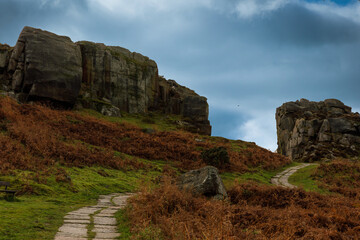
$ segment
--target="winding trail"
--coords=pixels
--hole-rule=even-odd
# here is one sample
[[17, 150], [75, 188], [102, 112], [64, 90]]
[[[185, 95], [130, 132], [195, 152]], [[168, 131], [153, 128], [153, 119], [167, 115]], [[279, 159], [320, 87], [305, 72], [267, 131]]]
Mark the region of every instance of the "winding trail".
[[[117, 232], [117, 223], [114, 215], [118, 210], [123, 208], [126, 204], [126, 200], [134, 194], [128, 193], [115, 193], [107, 195], [100, 195], [97, 205], [85, 207], [79, 209], [68, 213], [64, 218], [64, 224], [59, 228], [54, 240], [106, 240], [115, 239], [122, 234]], [[288, 178], [299, 169], [315, 164], [309, 163], [303, 163], [297, 166], [291, 167], [279, 173], [270, 180], [272, 184], [289, 188], [297, 188], [288, 182]]]
[[117, 211], [126, 205], [126, 200], [134, 194], [131, 194], [114, 193], [109, 195], [100, 195], [97, 205], [82, 208], [68, 213], [64, 218], [64, 224], [59, 228], [54, 240], [104, 240], [115, 239], [122, 234], [117, 232], [117, 224], [116, 219], [114, 216]]
[[294, 167], [291, 167], [279, 173], [271, 179], [271, 183], [275, 185], [281, 186], [289, 188], [296, 188], [296, 186], [291, 184], [288, 182], [288, 178], [298, 170], [305, 167], [312, 165], [316, 165], [312, 163], [303, 163], [299, 165]]

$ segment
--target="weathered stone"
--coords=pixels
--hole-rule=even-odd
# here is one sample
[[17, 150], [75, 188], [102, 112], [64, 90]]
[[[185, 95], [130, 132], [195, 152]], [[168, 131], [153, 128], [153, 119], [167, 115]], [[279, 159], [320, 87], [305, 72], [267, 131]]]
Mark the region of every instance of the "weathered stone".
[[320, 102], [313, 102], [303, 99], [299, 101], [286, 103], [277, 109], [276, 115], [278, 142], [278, 153], [284, 154], [294, 160], [302, 160], [309, 161], [318, 160], [324, 158], [330, 158], [342, 156], [355, 156], [360, 155], [358, 139], [360, 139], [360, 133], [359, 129], [360, 121], [360, 114], [351, 113], [351, 108], [344, 105], [341, 101], [334, 99], [330, 99]]
[[156, 109], [165, 110], [166, 113], [176, 114], [181, 115], [185, 117], [186, 121], [181, 121], [182, 125], [186, 130], [206, 135], [211, 135], [211, 126], [208, 120], [208, 105], [205, 97], [201, 97], [192, 90], [185, 87], [179, 84], [173, 80], [167, 80], [161, 77], [158, 77], [158, 81], [157, 96], [154, 106]]
[[65, 223], [81, 224], [89, 224], [90, 222], [90, 220], [82, 219], [65, 219], [64, 222]]
[[94, 230], [93, 228], [93, 232], [100, 233], [112, 233], [117, 232], [117, 228], [116, 226], [102, 225], [95, 225]]
[[83, 77], [81, 94], [86, 97], [82, 99], [84, 106], [93, 108], [103, 113], [103, 107], [99, 105], [99, 100], [104, 98], [109, 99], [110, 103], [123, 111], [131, 113], [144, 113], [152, 109], [164, 111], [167, 113], [178, 114], [183, 116], [189, 118], [191, 127], [187, 130], [209, 135], [211, 134], [211, 128], [208, 118], [208, 105], [205, 98], [197, 95], [195, 92], [178, 84], [173, 80], [167, 80], [158, 76], [157, 64], [152, 60], [138, 53], [133, 53], [126, 49], [119, 47], [112, 47], [97, 43], [83, 41], [76, 43], [81, 47], [83, 63]]
[[101, 109], [100, 113], [106, 116], [117, 117], [121, 117], [121, 113], [119, 108], [115, 106], [111, 105], [103, 105]]
[[68, 237], [60, 236], [56, 235], [54, 240], [88, 240], [87, 236], [86, 238], [71, 237]]
[[75, 211], [68, 213], [69, 214], [75, 214], [73, 215], [82, 214], [92, 214], [99, 210], [100, 209], [102, 208], [90, 207], [83, 207], [85, 208], [81, 208]]
[[90, 220], [90, 216], [87, 214], [68, 214], [70, 215], [67, 215], [63, 218], [66, 219], [71, 219], [86, 220]]
[[14, 73], [12, 76], [12, 86], [15, 91], [28, 94], [28, 99], [33, 98], [46, 98], [70, 104], [74, 104], [78, 96], [80, 88], [82, 75], [80, 47], [75, 44], [67, 37], [61, 36], [48, 32], [42, 30], [29, 27], [25, 27], [21, 33], [10, 59], [8, 70], [9, 74]]
[[188, 118], [193, 119], [196, 121], [206, 121], [208, 118], [208, 113], [209, 115], [207, 100], [205, 97], [197, 96], [186, 96], [184, 100], [184, 105], [183, 116]]
[[211, 128], [210, 124], [208, 120], [209, 108], [207, 103], [207, 99], [205, 97], [197, 96], [186, 96], [184, 99], [183, 107], [183, 111], [182, 115], [186, 118], [192, 119], [191, 120], [190, 124], [192, 124], [191, 128], [193, 128], [192, 132], [195, 132], [207, 135], [211, 135]]
[[120, 233], [108, 232], [97, 232], [95, 238], [98, 239], [114, 239], [120, 236], [121, 235]]
[[352, 133], [356, 134], [356, 129], [353, 123], [347, 119], [343, 118], [330, 118], [329, 121], [332, 134], [333, 133]]
[[9, 58], [11, 54], [11, 49], [8, 45], [4, 45], [0, 44], [0, 90], [6, 90], [7, 83], [6, 74], [7, 67], [9, 62]]
[[58, 35], [35, 28], [25, 27], [21, 33], [17, 42], [13, 49], [8, 46], [0, 45], [0, 89], [14, 90], [20, 101], [51, 100], [67, 106], [73, 106], [77, 109], [90, 108], [109, 116], [120, 116], [120, 112], [135, 113], [145, 113], [152, 111], [181, 115], [186, 123], [185, 130], [207, 135], [211, 135], [211, 126], [208, 120], [208, 106], [206, 98], [198, 95], [192, 90], [180, 85], [173, 80], [168, 80], [158, 75], [157, 63], [147, 57], [120, 47], [108, 46], [103, 44], [84, 41], [73, 43], [70, 38]]
[[180, 189], [189, 190], [187, 191], [192, 191], [193, 194], [198, 195], [203, 195], [208, 197], [212, 197], [216, 199], [223, 199], [227, 197], [227, 194], [222, 181], [216, 168], [211, 166], [207, 166], [197, 170], [193, 170], [186, 173], [180, 176], [177, 183]]
[[105, 97], [110, 100], [112, 104], [124, 111], [131, 113], [143, 113], [147, 111], [148, 107], [152, 104], [154, 96], [156, 79], [158, 70], [155, 62], [137, 53], [132, 53], [124, 48], [106, 46], [102, 44], [83, 41], [77, 43], [81, 48], [83, 69], [82, 92], [90, 93], [90, 97], [94, 99], [101, 99]]
[[86, 226], [81, 228], [79, 227], [72, 227], [72, 226], [68, 224], [69, 225], [64, 225], [59, 228], [59, 232], [60, 232], [71, 235], [76, 235], [78, 237], [87, 237], [87, 230]]

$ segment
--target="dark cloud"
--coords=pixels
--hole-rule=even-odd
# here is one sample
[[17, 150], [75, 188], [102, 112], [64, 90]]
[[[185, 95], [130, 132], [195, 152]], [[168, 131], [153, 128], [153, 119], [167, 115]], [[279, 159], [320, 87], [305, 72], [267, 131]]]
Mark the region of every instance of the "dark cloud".
[[68, 0], [63, 0], [59, 1], [55, 0], [2, 0], [0, 3], [0, 43], [7, 43], [11, 45], [15, 44], [19, 34], [24, 26], [30, 26], [45, 29], [50, 31], [54, 31], [60, 34], [56, 29], [70, 28], [74, 26], [81, 29], [81, 21], [75, 22], [74, 16], [69, 15], [71, 11], [75, 12], [78, 11], [84, 13], [87, 9], [87, 0], [78, 0], [74, 1]]
[[265, 21], [263, 30], [265, 30], [267, 36], [276, 44], [285, 44], [296, 45], [302, 47], [316, 47], [329, 44], [359, 43], [360, 39], [360, 25], [349, 19], [340, 16], [332, 15], [327, 15], [319, 14], [296, 3], [294, 4], [290, 4], [274, 13]]
[[221, 7], [219, 1], [214, 8], [201, 7], [172, 11], [143, 11], [141, 15], [129, 18], [122, 11], [109, 13], [85, 0], [77, 1], [66, 0], [54, 1], [29, 0], [2, 0], [0, 11], [0, 42], [14, 44], [23, 26], [27, 25], [38, 27], [64, 35], [68, 35], [74, 40], [88, 40], [113, 45], [119, 45], [147, 55], [157, 61], [161, 74], [195, 90], [209, 99], [210, 107], [210, 117], [214, 134], [232, 138], [246, 137], [246, 139], [261, 143], [265, 147], [273, 147], [276, 139], [273, 115], [276, 108], [286, 101], [292, 101], [302, 98], [318, 101], [328, 98], [337, 98], [356, 109], [360, 109], [359, 81], [360, 69], [360, 24], [350, 19], [326, 12], [320, 13], [305, 6], [301, 1], [289, 4], [274, 11], [247, 19], [238, 18], [236, 14], [216, 9], [227, 9], [236, 5], [236, 0], [227, 1], [228, 6]]

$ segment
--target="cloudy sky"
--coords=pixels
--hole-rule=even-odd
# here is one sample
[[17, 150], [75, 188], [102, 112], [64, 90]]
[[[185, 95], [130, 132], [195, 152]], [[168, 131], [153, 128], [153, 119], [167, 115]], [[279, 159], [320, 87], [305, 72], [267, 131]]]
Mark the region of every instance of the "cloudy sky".
[[283, 103], [304, 98], [315, 101], [336, 97], [360, 113], [360, 2], [356, 0], [167, 0], [0, 0], [0, 42], [14, 45], [21, 30], [26, 25], [43, 29], [71, 37], [73, 41], [86, 40], [121, 46], [148, 56], [157, 62], [160, 75], [196, 90], [199, 94], [207, 97], [210, 107], [210, 120], [213, 127], [213, 135], [256, 142], [259, 145], [272, 150], [276, 149], [275, 109]]

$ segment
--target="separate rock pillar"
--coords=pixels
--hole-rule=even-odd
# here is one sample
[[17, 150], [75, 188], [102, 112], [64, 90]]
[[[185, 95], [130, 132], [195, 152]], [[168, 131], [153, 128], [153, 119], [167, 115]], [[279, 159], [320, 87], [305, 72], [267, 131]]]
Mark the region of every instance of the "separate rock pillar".
[[341, 101], [334, 99], [329, 99], [318, 102], [309, 101], [305, 99], [301, 99], [300, 101], [284, 103], [281, 107], [277, 108], [276, 113], [277, 132], [278, 142], [278, 148], [277, 152], [289, 157], [293, 160], [308, 161], [315, 161], [323, 159], [331, 159], [335, 157], [354, 157], [360, 155], [360, 117], [359, 113], [351, 113], [351, 107], [344, 105]]

